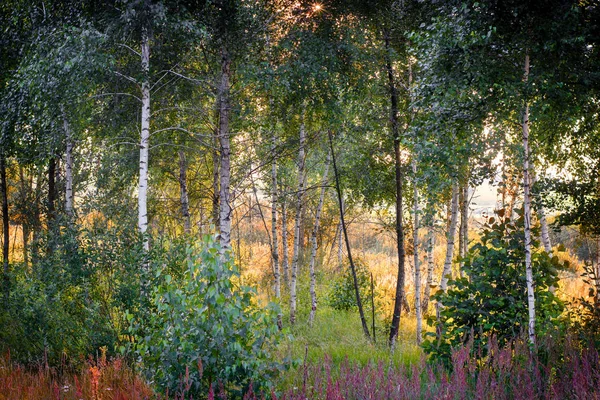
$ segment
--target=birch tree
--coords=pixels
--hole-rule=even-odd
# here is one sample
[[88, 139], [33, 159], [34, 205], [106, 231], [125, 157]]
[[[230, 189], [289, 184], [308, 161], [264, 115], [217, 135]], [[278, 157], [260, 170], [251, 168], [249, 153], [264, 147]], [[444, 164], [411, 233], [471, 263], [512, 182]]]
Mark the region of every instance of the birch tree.
[[328, 175], [331, 159], [331, 155], [328, 151], [325, 165], [318, 205], [316, 210], [314, 224], [310, 239], [311, 251], [309, 266], [310, 282], [311, 305], [311, 309], [309, 317], [309, 324], [312, 325], [315, 317], [317, 306], [316, 282], [315, 271], [315, 265], [317, 253], [317, 238], [319, 231], [319, 225], [325, 197], [325, 193], [328, 185]]
[[305, 151], [306, 139], [305, 124], [304, 120], [305, 116], [305, 110], [303, 110], [299, 131], [299, 146], [297, 162], [297, 180], [296, 205], [294, 229], [293, 250], [291, 269], [290, 292], [290, 323], [293, 325], [296, 319], [297, 295], [297, 276], [299, 263], [300, 243], [302, 239], [300, 236], [300, 228], [302, 213], [304, 205], [304, 193], [305, 177], [304, 173], [306, 152]]

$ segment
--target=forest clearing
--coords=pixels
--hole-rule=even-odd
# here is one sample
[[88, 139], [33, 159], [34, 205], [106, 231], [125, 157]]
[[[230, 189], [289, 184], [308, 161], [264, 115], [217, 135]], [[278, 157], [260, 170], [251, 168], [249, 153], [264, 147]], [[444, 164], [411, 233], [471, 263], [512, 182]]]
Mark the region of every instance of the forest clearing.
[[0, 5], [0, 180], [2, 267], [0, 322], [0, 400], [27, 399], [329, 399], [600, 399], [600, 4], [585, 0], [457, 0], [437, 1], [409, 0], [5, 0]]

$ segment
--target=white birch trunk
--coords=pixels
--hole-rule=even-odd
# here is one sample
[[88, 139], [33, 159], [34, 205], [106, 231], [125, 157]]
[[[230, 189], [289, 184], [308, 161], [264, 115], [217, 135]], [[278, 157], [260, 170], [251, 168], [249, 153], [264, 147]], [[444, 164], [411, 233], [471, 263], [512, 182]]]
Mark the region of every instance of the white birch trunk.
[[[450, 221], [447, 236], [447, 243], [445, 260], [440, 283], [440, 289], [443, 293], [446, 291], [449, 278], [451, 274], [452, 262], [455, 239], [455, 234], [458, 217], [458, 204], [459, 190], [458, 185], [454, 182], [453, 187], [450, 209]], [[436, 302], [436, 317], [438, 324], [436, 328], [436, 332], [438, 339], [441, 337], [440, 314], [443, 304]]]
[[[549, 230], [544, 208], [540, 203], [536, 211], [540, 223], [541, 233], [541, 241], [544, 247], [544, 250], [548, 253], [551, 258], [552, 256], [552, 246], [549, 234]], [[536, 182], [536, 176], [533, 171], [530, 171], [530, 180], [532, 187]]]
[[[301, 219], [303, 208], [304, 186], [305, 142], [305, 130], [304, 121], [302, 121], [300, 128], [300, 137], [298, 161], [298, 186], [294, 232], [293, 253], [291, 269], [290, 298], [290, 322], [293, 326], [296, 318], [297, 296], [296, 290], [297, 282], [297, 274], [299, 261], [300, 241], [300, 231]], [[304, 112], [302, 118], [304, 120]]]
[[215, 125], [213, 131], [213, 144], [214, 148], [212, 151], [212, 191], [213, 189], [212, 198], [212, 203], [211, 218], [216, 233], [220, 233], [220, 220], [219, 216], [220, 200], [220, 184], [219, 186], [220, 169], [219, 138], [219, 99], [217, 98], [215, 106]]
[[[277, 208], [278, 198], [277, 175], [277, 160], [274, 156], [272, 163], [272, 195], [271, 218], [272, 246], [272, 256], [274, 276], [275, 284], [274, 283], [275, 296], [278, 302], [281, 300], [281, 273], [279, 261], [279, 249], [277, 229]], [[277, 138], [275, 133], [273, 133], [272, 140], [272, 155], [275, 154], [277, 143]], [[282, 329], [282, 316], [280, 311], [277, 316], [277, 322], [279, 329]]]
[[141, 86], [142, 98], [141, 121], [141, 133], [140, 148], [139, 171], [138, 204], [138, 227], [141, 234], [144, 235], [143, 244], [146, 253], [149, 249], [149, 242], [146, 236], [148, 226], [147, 205], [148, 179], [149, 155], [150, 121], [150, 95], [149, 72], [150, 50], [148, 33], [147, 29], [142, 29], [141, 54], [141, 66], [144, 77]]
[[331, 156], [328, 151], [323, 178], [319, 201], [316, 212], [314, 226], [311, 235], [311, 253], [309, 266], [310, 282], [311, 308], [309, 319], [309, 323], [312, 327], [317, 307], [315, 266], [317, 251], [317, 237], [319, 229], [321, 213], [322, 211], [328, 179], [328, 173], [331, 161]]
[[[464, 184], [466, 185], [460, 189], [460, 210], [461, 220], [459, 234], [459, 255], [461, 259], [465, 257], [468, 249], [468, 224], [469, 202], [469, 191], [468, 184]], [[459, 271], [460, 277], [463, 277], [463, 264], [462, 260], [459, 265]]]
[[445, 260], [440, 283], [440, 289], [445, 292], [447, 288], [447, 284], [452, 271], [452, 263], [455, 241], [455, 234], [458, 217], [458, 200], [459, 190], [457, 184], [453, 184], [453, 188], [450, 211], [450, 222], [447, 234], [447, 242]]
[[186, 161], [185, 154], [182, 149], [178, 152], [179, 160], [179, 175], [180, 195], [180, 199], [182, 215], [184, 220], [184, 233], [188, 236], [191, 232], [191, 224], [189, 208], [189, 198], [187, 186], [187, 166]]
[[537, 212], [540, 223], [541, 229], [541, 240], [543, 244], [545, 251], [552, 257], [553, 253], [552, 246], [549, 234], [549, 230], [547, 221], [544, 208], [540, 205]]
[[433, 222], [432, 222], [428, 229], [429, 229], [427, 241], [427, 272], [425, 288], [424, 292], [422, 308], [425, 313], [429, 312], [428, 311], [429, 301], [431, 293], [431, 289], [433, 284], [434, 258], [434, 253], [435, 237], [434, 233]]
[[219, 107], [219, 144], [221, 156], [220, 161], [219, 222], [219, 239], [221, 247], [221, 253], [231, 248], [231, 218], [232, 210], [230, 200], [230, 158], [231, 154], [230, 143], [229, 120], [230, 104], [229, 94], [230, 88], [230, 60], [228, 50], [223, 48], [221, 51], [221, 80], [218, 91]]
[[72, 134], [66, 113], [63, 107], [61, 108], [63, 120], [63, 125], [66, 141], [65, 168], [65, 211], [70, 220], [74, 215], [74, 209], [73, 178], [73, 152], [74, 146], [72, 136]]
[[417, 165], [414, 159], [412, 165], [414, 181], [413, 184], [414, 195], [413, 216], [414, 220], [413, 233], [414, 272], [415, 286], [415, 309], [417, 322], [416, 329], [416, 340], [417, 344], [421, 344], [422, 328], [421, 290], [421, 274], [419, 258], [419, 239], [418, 235], [419, 229], [418, 199], [417, 177]]
[[289, 249], [287, 223], [287, 211], [286, 206], [285, 199], [282, 199], [281, 206], [282, 238], [282, 265], [283, 279], [289, 291], [290, 288], [289, 263]]
[[[523, 113], [522, 132], [524, 158], [523, 165], [524, 218], [525, 254], [525, 262], [529, 318], [528, 323], [528, 334], [529, 340], [533, 345], [535, 342], [535, 301], [533, 275], [531, 257], [531, 205], [530, 190], [529, 167], [529, 106], [526, 99]], [[527, 83], [529, 74], [529, 68], [530, 64], [529, 53], [525, 55], [524, 75], [524, 82]]]

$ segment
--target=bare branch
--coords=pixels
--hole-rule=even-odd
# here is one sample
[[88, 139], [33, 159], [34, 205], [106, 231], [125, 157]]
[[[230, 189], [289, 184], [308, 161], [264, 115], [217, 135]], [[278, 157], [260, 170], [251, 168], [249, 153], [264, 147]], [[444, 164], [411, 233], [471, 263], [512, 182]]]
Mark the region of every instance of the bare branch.
[[113, 73], [133, 83], [137, 86], [139, 87], [139, 83], [134, 78], [123, 74], [117, 71], [113, 71]]
[[122, 43], [119, 43], [118, 46], [123, 47], [129, 50], [141, 58], [141, 53], [139, 52], [127, 45]]

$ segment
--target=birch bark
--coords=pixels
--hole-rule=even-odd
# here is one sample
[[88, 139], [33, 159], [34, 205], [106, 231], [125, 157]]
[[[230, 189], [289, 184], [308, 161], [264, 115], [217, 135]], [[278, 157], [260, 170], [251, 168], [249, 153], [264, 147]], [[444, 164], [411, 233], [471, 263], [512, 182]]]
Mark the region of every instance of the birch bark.
[[231, 248], [231, 218], [232, 210], [230, 202], [230, 158], [231, 157], [229, 123], [230, 101], [229, 97], [230, 93], [230, 67], [231, 61], [227, 48], [221, 49], [221, 79], [218, 90], [219, 106], [219, 133], [220, 163], [219, 218], [219, 238], [222, 252]]
[[63, 129], [65, 134], [66, 142], [65, 167], [65, 211], [70, 220], [74, 215], [74, 205], [73, 198], [74, 200], [73, 187], [73, 150], [74, 146], [73, 142], [71, 129], [67, 117], [66, 112], [62, 106], [61, 109], [63, 120]]
[[312, 327], [317, 307], [316, 284], [315, 270], [315, 266], [317, 251], [317, 237], [319, 229], [320, 219], [323, 206], [328, 179], [328, 175], [331, 159], [330, 153], [328, 151], [325, 167], [319, 201], [316, 212], [314, 225], [311, 237], [311, 253], [309, 266], [310, 282], [311, 308], [309, 319], [309, 323]]
[[[544, 208], [539, 202], [536, 210], [538, 218], [540, 222], [541, 234], [541, 241], [544, 247], [544, 249], [552, 258], [552, 246], [549, 234], [549, 230]], [[536, 181], [536, 176], [533, 171], [530, 171], [530, 176], [531, 186], [535, 185]]]
[[443, 292], [446, 290], [448, 281], [451, 274], [452, 266], [452, 260], [454, 252], [455, 240], [455, 234], [458, 217], [458, 198], [459, 192], [458, 185], [454, 183], [452, 194], [450, 212], [451, 213], [449, 226], [447, 234], [447, 240], [445, 260], [440, 283], [440, 288]]
[[212, 223], [214, 226], [215, 232], [220, 233], [220, 219], [219, 215], [220, 201], [220, 191], [219, 178], [220, 174], [219, 133], [219, 107], [220, 101], [217, 93], [217, 98], [215, 102], [214, 111], [213, 145], [212, 156], [213, 169], [212, 170]]
[[141, 50], [141, 66], [144, 77], [141, 86], [142, 98], [141, 121], [141, 134], [140, 147], [139, 170], [138, 201], [138, 227], [141, 234], [144, 235], [143, 244], [145, 252], [149, 251], [149, 242], [146, 236], [148, 226], [147, 207], [148, 178], [149, 156], [150, 120], [150, 95], [149, 72], [150, 51], [148, 30], [144, 28], [142, 31]]
[[[524, 213], [525, 259], [526, 277], [529, 319], [528, 322], [528, 335], [530, 343], [535, 344], [535, 301], [533, 277], [531, 258], [531, 205], [530, 190], [529, 167], [529, 106], [526, 98], [523, 113], [522, 129], [523, 151], [524, 153], [523, 172]], [[529, 77], [530, 65], [530, 58], [528, 52], [525, 56], [524, 71], [524, 81], [526, 85]]]
[[291, 270], [290, 295], [290, 322], [293, 326], [296, 318], [297, 296], [296, 290], [297, 284], [297, 274], [299, 261], [300, 243], [300, 232], [301, 218], [303, 209], [304, 193], [304, 185], [305, 181], [304, 177], [305, 157], [305, 136], [304, 113], [303, 111], [302, 121], [299, 134], [300, 138], [298, 160], [298, 188], [296, 198], [296, 210], [294, 230], [293, 255], [292, 259]]
[[419, 225], [418, 202], [419, 201], [417, 183], [417, 165], [414, 159], [412, 163], [413, 177], [414, 180], [413, 185], [413, 230], [414, 264], [415, 296], [415, 309], [417, 322], [416, 329], [416, 340], [417, 344], [421, 344], [422, 326], [421, 292], [421, 274], [419, 258]]
[[183, 150], [178, 151], [179, 163], [179, 175], [180, 197], [181, 208], [182, 216], [184, 220], [184, 233], [188, 236], [191, 232], [191, 223], [189, 207], [189, 197], [187, 185], [187, 164], [185, 154]]
[[[448, 282], [452, 271], [452, 260], [454, 251], [455, 235], [458, 217], [458, 205], [459, 189], [456, 183], [453, 186], [450, 210], [450, 222], [448, 226], [446, 253], [444, 265], [440, 282], [440, 289], [444, 292], [446, 291]], [[436, 306], [436, 316], [438, 323], [440, 320], [440, 312], [443, 305], [437, 301]], [[438, 339], [440, 334], [441, 334], [439, 324], [437, 329]]]
[[422, 310], [427, 314], [429, 303], [431, 289], [433, 282], [434, 258], [434, 254], [435, 236], [434, 234], [433, 221], [428, 228], [427, 247], [427, 272], [426, 281], [423, 298]]
[[[279, 261], [279, 249], [277, 229], [277, 209], [278, 201], [277, 162], [277, 158], [273, 157], [271, 172], [272, 188], [271, 218], [272, 256], [275, 284], [275, 297], [279, 302], [281, 299], [281, 271]], [[271, 149], [272, 155], [274, 155], [277, 147], [277, 137], [275, 132], [273, 132], [272, 139], [272, 145]], [[280, 330], [282, 327], [282, 315], [280, 311], [277, 316], [277, 322]]]
[[[458, 190], [460, 190], [459, 196], [460, 210], [460, 218], [459, 241], [459, 255], [461, 259], [466, 255], [468, 248], [468, 225], [469, 203], [469, 192], [468, 183]], [[460, 262], [459, 267], [459, 273], [461, 278], [463, 275], [463, 269], [462, 271], [463, 262]]]
[[282, 266], [283, 278], [286, 285], [289, 290], [290, 287], [289, 264], [289, 245], [288, 241], [287, 218], [287, 210], [286, 203], [284, 197], [281, 200], [281, 210], [282, 232], [281, 234], [282, 238]]

